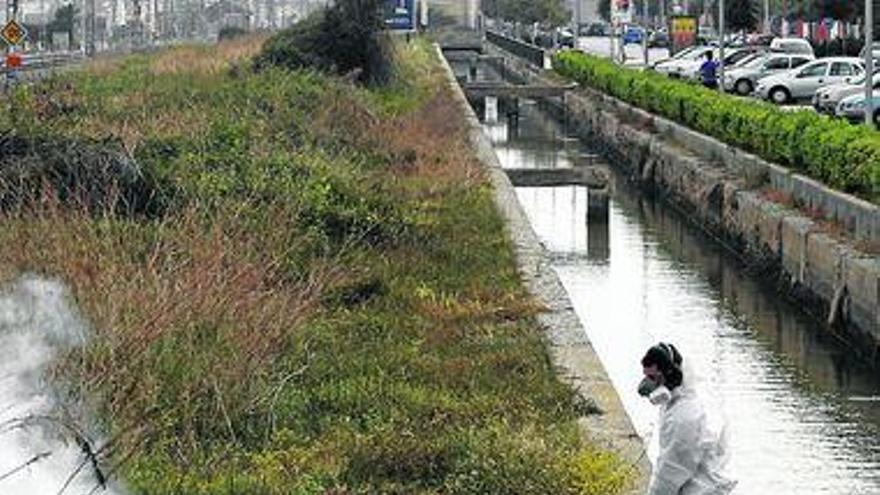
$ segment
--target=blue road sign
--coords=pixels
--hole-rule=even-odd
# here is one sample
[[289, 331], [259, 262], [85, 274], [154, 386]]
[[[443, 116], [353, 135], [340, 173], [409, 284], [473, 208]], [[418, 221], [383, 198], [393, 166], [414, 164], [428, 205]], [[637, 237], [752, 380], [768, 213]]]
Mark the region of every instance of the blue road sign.
[[410, 31], [415, 29], [415, 0], [386, 0], [385, 5], [385, 23], [386, 27], [393, 30]]

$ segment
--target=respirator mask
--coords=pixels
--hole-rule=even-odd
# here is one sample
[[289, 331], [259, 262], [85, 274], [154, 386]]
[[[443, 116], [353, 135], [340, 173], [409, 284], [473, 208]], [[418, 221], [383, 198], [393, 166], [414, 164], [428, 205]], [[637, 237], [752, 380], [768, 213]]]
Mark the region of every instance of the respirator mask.
[[639, 383], [638, 390], [639, 395], [645, 397], [654, 405], [661, 405], [667, 402], [671, 399], [671, 392], [667, 387], [658, 383], [650, 378], [646, 377]]

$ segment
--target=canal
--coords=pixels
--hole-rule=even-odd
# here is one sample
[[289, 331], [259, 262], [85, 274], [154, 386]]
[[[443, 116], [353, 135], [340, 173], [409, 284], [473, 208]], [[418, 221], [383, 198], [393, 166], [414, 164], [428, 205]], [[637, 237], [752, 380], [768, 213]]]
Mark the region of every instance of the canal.
[[[676, 211], [642, 194], [613, 173], [608, 221], [587, 221], [586, 207], [589, 191], [581, 186], [517, 188], [517, 195], [536, 233], [549, 251], [558, 274], [638, 433], [649, 447], [658, 411], [635, 392], [641, 376], [640, 359], [648, 347], [660, 340], [675, 343], [696, 373], [699, 388], [712, 408], [726, 420], [732, 449], [731, 470], [739, 481], [737, 495], [880, 494], [880, 379], [878, 373], [851, 357], [851, 353], [802, 310], [761, 282], [759, 275]], [[484, 128], [505, 168], [544, 168], [577, 166], [591, 156], [591, 150], [567, 132], [566, 127], [539, 103], [524, 101], [519, 104], [520, 118], [516, 125], [503, 118], [484, 122]], [[498, 76], [482, 67], [478, 77], [493, 78]], [[459, 64], [455, 72], [461, 76], [468, 70]]]

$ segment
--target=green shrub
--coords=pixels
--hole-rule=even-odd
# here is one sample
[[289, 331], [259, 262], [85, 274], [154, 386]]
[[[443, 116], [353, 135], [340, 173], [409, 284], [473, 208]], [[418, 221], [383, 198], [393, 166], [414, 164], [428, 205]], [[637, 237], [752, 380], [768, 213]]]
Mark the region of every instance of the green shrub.
[[383, 24], [379, 0], [338, 0], [331, 5], [315, 12], [307, 18], [268, 40], [262, 52], [255, 60], [255, 67], [260, 70], [274, 65], [292, 69], [310, 68], [342, 75], [356, 72], [358, 81], [366, 83], [383, 83], [390, 77], [391, 68], [390, 45], [382, 34]]
[[656, 113], [727, 143], [757, 154], [766, 160], [790, 167], [825, 183], [834, 188], [877, 202], [880, 198], [880, 135], [876, 131], [808, 112], [786, 112], [763, 102], [744, 100], [678, 81], [671, 80], [659, 74], [622, 68], [607, 60], [577, 52], [565, 52], [556, 56], [555, 65], [557, 72], [582, 84], [604, 92], [647, 110]]
[[244, 36], [247, 34], [247, 30], [240, 27], [234, 26], [224, 26], [219, 30], [218, 35], [218, 41], [230, 40], [236, 38]]

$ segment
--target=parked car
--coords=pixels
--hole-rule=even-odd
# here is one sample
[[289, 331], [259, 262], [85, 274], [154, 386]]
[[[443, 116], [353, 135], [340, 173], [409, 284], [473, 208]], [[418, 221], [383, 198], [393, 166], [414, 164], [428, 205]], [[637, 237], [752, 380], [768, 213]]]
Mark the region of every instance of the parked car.
[[714, 48], [706, 46], [700, 46], [698, 47], [692, 47], [677, 54], [672, 58], [662, 62], [657, 63], [654, 67], [655, 71], [673, 78], [680, 78], [687, 77], [693, 70], [698, 69], [703, 60], [705, 60], [706, 53], [713, 52]]
[[[866, 99], [864, 94], [856, 94], [843, 99], [839, 104], [835, 112], [837, 116], [848, 120], [852, 123], [857, 123], [864, 122], [865, 118]], [[880, 92], [874, 91], [872, 95], [873, 112], [872, 119], [875, 126], [880, 125]]]
[[554, 41], [552, 32], [541, 30], [539, 30], [533, 34], [533, 38], [531, 40], [527, 39], [527, 41], [539, 46], [546, 48], [552, 47]]
[[624, 31], [622, 38], [624, 45], [629, 44], [638, 44], [642, 43], [645, 38], [645, 32], [643, 28], [636, 26], [627, 26]]
[[723, 83], [725, 91], [734, 92], [743, 96], [751, 95], [756, 87], [759, 80], [763, 78], [799, 67], [811, 61], [813, 57], [807, 54], [801, 55], [780, 53], [759, 54], [748, 62], [729, 69], [725, 74]]
[[744, 34], [740, 33], [730, 33], [725, 36], [725, 46], [732, 48], [740, 48], [748, 46], [747, 38]]
[[801, 54], [807, 54], [816, 57], [812, 46], [808, 40], [801, 38], [774, 38], [770, 44], [770, 50], [778, 52]]
[[580, 36], [594, 37], [605, 37], [610, 36], [610, 29], [607, 23], [601, 22], [595, 22], [589, 24], [585, 26], [580, 26], [579, 31]]
[[[724, 64], [725, 68], [735, 67], [741, 61], [751, 56], [753, 52], [749, 49], [725, 49]], [[685, 65], [682, 70], [682, 76], [690, 80], [698, 81], [701, 77], [699, 69], [705, 60], [705, 53], [703, 58], [699, 58]], [[720, 51], [717, 47], [712, 49], [714, 58], [717, 60], [720, 56]]]
[[762, 51], [761, 52], [759, 48], [758, 51], [754, 51], [745, 56], [734, 64], [726, 66], [726, 69], [731, 70], [735, 68], [743, 67], [747, 64], [751, 63], [758, 59], [762, 59], [766, 56], [766, 52]]
[[747, 36], [747, 43], [754, 46], [760, 46], [769, 47], [775, 36], [771, 34], [759, 33], [754, 33]]
[[[862, 77], [849, 83], [844, 83], [830, 86], [817, 90], [813, 97], [812, 104], [815, 110], [819, 113], [831, 115], [835, 115], [836, 110], [841, 101], [847, 97], [860, 94], [864, 94], [865, 88], [865, 76]], [[873, 86], [873, 90], [880, 90], [880, 67], [875, 72]]]
[[702, 45], [718, 46], [718, 34], [714, 28], [702, 26], [698, 29], [697, 38], [697, 42]]
[[768, 99], [778, 104], [800, 99], [811, 99], [817, 90], [823, 87], [857, 80], [864, 72], [862, 61], [853, 57], [833, 57], [815, 60], [798, 68], [759, 80], [756, 89], [755, 94], [762, 99]]
[[557, 41], [559, 46], [562, 47], [575, 48], [575, 38], [574, 34], [570, 29], [566, 28], [557, 28]]
[[697, 46], [692, 46], [680, 50], [671, 56], [667, 58], [655, 61], [648, 67], [651, 69], [655, 69], [657, 65], [664, 64], [670, 62], [674, 60], [678, 60], [686, 56], [690, 53], [694, 51], [705, 47]]
[[574, 36], [570, 29], [564, 28], [557, 28], [550, 30], [538, 30], [534, 39], [534, 44], [546, 48], [565, 47], [574, 48], [575, 42]]
[[670, 38], [666, 30], [661, 29], [653, 32], [649, 35], [648, 40], [648, 46], [653, 48], [657, 47], [668, 48], [670, 45]]

